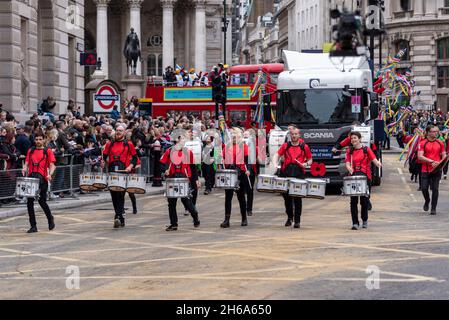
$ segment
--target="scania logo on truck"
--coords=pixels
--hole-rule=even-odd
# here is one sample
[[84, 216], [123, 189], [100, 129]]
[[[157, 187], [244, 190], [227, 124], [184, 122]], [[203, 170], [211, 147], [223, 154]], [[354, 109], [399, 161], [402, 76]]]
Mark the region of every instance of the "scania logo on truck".
[[323, 132], [321, 133], [305, 133], [304, 136], [305, 139], [334, 139], [334, 134], [331, 132]]

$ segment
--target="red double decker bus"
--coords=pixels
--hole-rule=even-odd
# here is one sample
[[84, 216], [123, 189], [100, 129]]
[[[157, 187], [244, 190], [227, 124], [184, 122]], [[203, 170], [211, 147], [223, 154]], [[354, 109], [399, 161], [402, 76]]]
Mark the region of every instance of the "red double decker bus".
[[[257, 80], [258, 71], [262, 69], [263, 75], [262, 83], [265, 84], [267, 93], [272, 93], [271, 105], [275, 107], [276, 101], [276, 93], [278, 75], [284, 70], [284, 64], [262, 64], [258, 65], [241, 65], [230, 67], [229, 80], [227, 91], [226, 116], [228, 123], [233, 124], [239, 123], [244, 126], [249, 127], [252, 120], [253, 120], [258, 100], [258, 95], [251, 97], [251, 92]], [[150, 78], [147, 84], [145, 98], [148, 101], [152, 101], [152, 117], [165, 116], [170, 112], [183, 112], [188, 115], [192, 115], [201, 120], [211, 119], [215, 119], [215, 104], [212, 98], [212, 86], [194, 86], [186, 87], [163, 86], [161, 83], [157, 84]]]

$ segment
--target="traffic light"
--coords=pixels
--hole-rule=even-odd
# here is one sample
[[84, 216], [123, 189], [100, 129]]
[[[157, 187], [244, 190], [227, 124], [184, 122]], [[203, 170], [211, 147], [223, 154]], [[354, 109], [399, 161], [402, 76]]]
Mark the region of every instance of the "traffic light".
[[80, 54], [80, 65], [83, 66], [96, 66], [97, 64], [97, 54], [93, 53], [87, 53], [83, 52], [81, 53]]

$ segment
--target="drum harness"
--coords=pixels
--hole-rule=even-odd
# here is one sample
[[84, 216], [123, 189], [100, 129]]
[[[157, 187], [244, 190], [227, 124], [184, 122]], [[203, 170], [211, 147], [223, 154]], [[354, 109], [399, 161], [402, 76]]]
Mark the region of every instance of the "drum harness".
[[47, 147], [43, 148], [43, 156], [39, 161], [38, 163], [34, 162], [32, 157], [34, 153], [37, 149], [36, 147], [32, 147], [30, 151], [30, 157], [31, 165], [29, 169], [30, 171], [30, 175], [28, 176], [39, 179], [39, 184], [38, 197], [40, 197], [40, 193], [41, 185], [45, 178], [43, 175], [38, 172], [33, 170], [35, 167], [37, 171], [40, 165], [44, 160], [48, 162], [48, 149]]
[[294, 160], [293, 158], [290, 154], [289, 151], [293, 146], [292, 142], [288, 142], [287, 149], [286, 147], [285, 155], [289, 157], [293, 161], [287, 165], [286, 166], [284, 172], [286, 172], [288, 167], [291, 165], [293, 165], [297, 166], [296, 162], [300, 163], [299, 162], [298, 160], [302, 154], [303, 152], [305, 155], [305, 143], [300, 143], [299, 146], [301, 149], [302, 153], [300, 153]]
[[[424, 154], [426, 151], [426, 146], [429, 144], [427, 143], [431, 143], [439, 141], [438, 139], [437, 139], [432, 142], [427, 139], [426, 140], [426, 141], [423, 147]], [[427, 162], [425, 165], [426, 167], [427, 173], [429, 173], [432, 171], [429, 171], [429, 165]], [[445, 151], [444, 148], [444, 143], [443, 146], [442, 150], [443, 152]], [[440, 143], [440, 147], [441, 149], [441, 145]]]
[[126, 164], [119, 160], [121, 159], [121, 158], [124, 153], [125, 148], [127, 148], [127, 153], [129, 153], [130, 149], [128, 142], [129, 141], [125, 139], [122, 141], [124, 147], [120, 155], [115, 155], [112, 150], [114, 145], [116, 142], [117, 141], [113, 141], [111, 144], [110, 149], [110, 159], [111, 157], [113, 161], [110, 164], [111, 166], [117, 162], [123, 166], [123, 168]]
[[[364, 161], [369, 162], [367, 161], [368, 157], [368, 147], [364, 146], [363, 148], [364, 158], [361, 162], [362, 164]], [[354, 173], [364, 173], [360, 170], [362, 170], [362, 166], [360, 165], [358, 166], [354, 166]], [[351, 165], [352, 167], [353, 163], [353, 155], [355, 150], [357, 150], [353, 147], [350, 147]], [[364, 175], [366, 175], [365, 172]], [[358, 150], [360, 150], [359, 148]], [[367, 164], [368, 166], [368, 163]]]

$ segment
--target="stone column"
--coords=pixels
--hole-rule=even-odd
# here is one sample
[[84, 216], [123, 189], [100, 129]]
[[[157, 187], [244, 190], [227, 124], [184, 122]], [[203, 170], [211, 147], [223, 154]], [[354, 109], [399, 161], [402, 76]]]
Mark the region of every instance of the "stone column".
[[163, 62], [162, 71], [168, 66], [173, 66], [174, 58], [174, 46], [173, 23], [173, 7], [176, 0], [161, 0], [161, 4], [163, 9], [163, 40], [162, 38], [163, 44]]
[[390, 23], [393, 17], [393, 5], [391, 1], [386, 1], [385, 4], [384, 21], [386, 23]]
[[[130, 10], [130, 22], [129, 29], [133, 28], [139, 39], [140, 44], [140, 48], [142, 51], [142, 44], [143, 42], [141, 36], [141, 6], [144, 0], [128, 0], [128, 2]], [[142, 75], [142, 66], [140, 60], [137, 61], [136, 73], [137, 77]]]
[[101, 58], [102, 66], [102, 71], [107, 80], [108, 76], [108, 26], [107, 11], [110, 0], [94, 0], [97, 6], [97, 30], [96, 34], [97, 42], [97, 57]]
[[414, 10], [414, 17], [422, 17], [424, 14], [424, 1], [422, 0], [414, 0], [414, 6], [413, 4]]
[[196, 0], [194, 4], [195, 6], [195, 37], [196, 35], [195, 44], [195, 64], [196, 72], [198, 73], [201, 71], [205, 72], [206, 64], [206, 52], [207, 48], [206, 41], [206, 25], [205, 0]]
[[184, 66], [187, 68], [190, 64], [190, 45], [191, 47], [190, 26], [191, 23], [190, 18], [190, 14], [186, 8], [187, 12], [185, 12], [185, 31], [184, 29], [185, 34], [184, 43], [185, 41], [184, 54], [185, 54], [184, 59]]
[[428, 17], [436, 17], [438, 12], [437, 6], [436, 2], [438, 1], [436, 0], [427, 0], [425, 1], [426, 5], [425, 16]]

